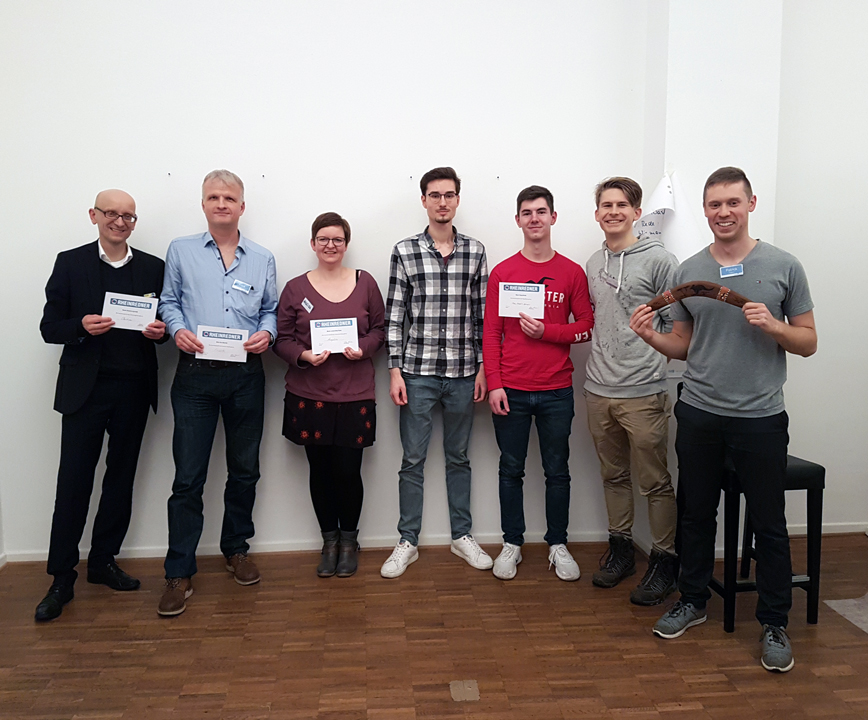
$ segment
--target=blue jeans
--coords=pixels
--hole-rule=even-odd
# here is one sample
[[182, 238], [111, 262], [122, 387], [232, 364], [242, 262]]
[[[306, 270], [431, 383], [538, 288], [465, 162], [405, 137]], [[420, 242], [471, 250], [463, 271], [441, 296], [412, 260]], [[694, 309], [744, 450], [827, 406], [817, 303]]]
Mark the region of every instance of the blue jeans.
[[220, 544], [221, 551], [226, 557], [249, 550], [247, 539], [254, 535], [252, 516], [256, 484], [259, 478], [259, 448], [263, 429], [265, 380], [260, 357], [253, 354], [248, 361], [221, 368], [183, 357], [179, 362], [171, 392], [174, 417], [173, 453], [176, 470], [171, 496], [168, 503], [169, 547], [164, 565], [167, 578], [192, 576], [197, 570], [195, 554], [203, 527], [203, 493], [218, 417], [222, 412], [226, 441], [226, 456], [228, 475], [224, 493], [224, 513]]
[[456, 539], [470, 533], [472, 524], [470, 508], [471, 484], [471, 470], [467, 451], [473, 419], [473, 400], [475, 376], [456, 378], [403, 374], [408, 403], [400, 408], [400, 434], [403, 450], [403, 458], [399, 476], [400, 519], [398, 526], [400, 537], [417, 546], [422, 521], [424, 469], [432, 428], [434, 407], [439, 403], [442, 408], [446, 482], [452, 538]]
[[559, 389], [533, 392], [505, 388], [510, 409], [508, 415], [492, 415], [496, 438], [501, 453], [499, 465], [499, 489], [502, 531], [505, 542], [520, 546], [524, 543], [525, 521], [523, 503], [523, 481], [530, 432], [531, 420], [535, 417], [546, 488], [545, 498], [547, 530], [544, 538], [549, 545], [566, 543], [570, 501], [569, 440], [574, 412], [573, 387]]

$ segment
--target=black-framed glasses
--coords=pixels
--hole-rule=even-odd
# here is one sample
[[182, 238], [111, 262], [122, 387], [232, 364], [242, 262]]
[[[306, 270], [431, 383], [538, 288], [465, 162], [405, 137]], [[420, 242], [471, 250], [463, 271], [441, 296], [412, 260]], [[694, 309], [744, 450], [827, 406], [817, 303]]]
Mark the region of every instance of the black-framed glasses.
[[124, 222], [131, 225], [136, 223], [137, 219], [137, 215], [128, 213], [120, 214], [112, 210], [106, 211], [94, 206], [94, 210], [96, 210], [103, 214], [107, 220], [114, 221], [119, 218], [123, 219]]
[[450, 191], [445, 193], [433, 192], [427, 193], [427, 197], [434, 202], [438, 202], [442, 199], [445, 199], [448, 203], [458, 197], [458, 193]]
[[344, 247], [346, 243], [346, 239], [342, 237], [333, 238], [323, 237], [315, 237], [315, 241], [319, 246], [324, 247], [328, 246], [329, 243], [333, 243], [336, 248]]

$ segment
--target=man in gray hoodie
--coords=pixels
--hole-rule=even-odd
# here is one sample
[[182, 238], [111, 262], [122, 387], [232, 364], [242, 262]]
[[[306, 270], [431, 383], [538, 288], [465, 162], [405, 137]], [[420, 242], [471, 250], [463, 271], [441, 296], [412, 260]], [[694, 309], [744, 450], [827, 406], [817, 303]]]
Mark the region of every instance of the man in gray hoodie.
[[[641, 215], [642, 190], [636, 182], [626, 177], [610, 177], [596, 186], [596, 219], [606, 236], [602, 247], [588, 261], [587, 272], [591, 302], [594, 306], [595, 330], [586, 369], [585, 394], [589, 427], [600, 462], [609, 521], [609, 550], [592, 580], [595, 586], [610, 588], [636, 572], [632, 539], [634, 512], [632, 480], [636, 480], [641, 494], [647, 498], [652, 550], [647, 572], [638, 586], [630, 594], [631, 603], [642, 605], [660, 604], [675, 588], [677, 561], [674, 551], [676, 503], [667, 463], [669, 417], [671, 406], [667, 391], [666, 358], [641, 341], [628, 325], [633, 309], [671, 287], [678, 262], [656, 238], [638, 240], [633, 233], [633, 224]], [[656, 321], [663, 332], [672, 329], [667, 310], [663, 310]]]

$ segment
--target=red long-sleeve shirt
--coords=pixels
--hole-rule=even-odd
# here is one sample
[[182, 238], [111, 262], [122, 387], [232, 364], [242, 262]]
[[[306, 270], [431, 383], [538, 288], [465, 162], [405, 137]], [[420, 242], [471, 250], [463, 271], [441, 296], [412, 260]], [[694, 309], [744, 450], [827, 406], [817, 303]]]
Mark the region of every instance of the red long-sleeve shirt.
[[[528, 260], [519, 252], [498, 264], [490, 273], [487, 291], [483, 335], [483, 360], [489, 391], [503, 387], [527, 391], [541, 391], [569, 387], [572, 383], [573, 365], [570, 358], [570, 344], [589, 341], [594, 322], [586, 275], [581, 266], [557, 253], [551, 260], [539, 263]], [[521, 330], [518, 318], [498, 317], [500, 282], [545, 284], [546, 288], [543, 337], [533, 340]]]

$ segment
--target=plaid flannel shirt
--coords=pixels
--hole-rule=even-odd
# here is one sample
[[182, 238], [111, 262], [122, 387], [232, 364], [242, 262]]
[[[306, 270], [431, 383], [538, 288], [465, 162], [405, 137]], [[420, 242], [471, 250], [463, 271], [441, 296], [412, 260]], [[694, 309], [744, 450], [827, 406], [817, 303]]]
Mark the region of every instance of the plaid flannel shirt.
[[479, 241], [459, 233], [454, 235], [454, 250], [447, 263], [437, 250], [426, 228], [425, 232], [402, 240], [394, 246], [390, 261], [390, 279], [386, 309], [386, 338], [389, 368], [402, 368], [406, 373], [458, 378], [473, 375], [482, 361], [482, 337], [485, 299], [488, 275], [485, 248]]

